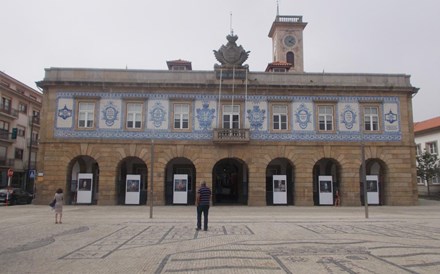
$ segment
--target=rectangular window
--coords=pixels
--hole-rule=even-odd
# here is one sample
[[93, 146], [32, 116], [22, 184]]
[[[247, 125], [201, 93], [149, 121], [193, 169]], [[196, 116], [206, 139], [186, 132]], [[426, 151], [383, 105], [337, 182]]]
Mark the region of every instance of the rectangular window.
[[142, 112], [143, 104], [139, 103], [128, 103], [127, 106], [127, 128], [132, 129], [140, 129], [142, 126]]
[[0, 104], [0, 108], [4, 111], [8, 113], [10, 112], [11, 108], [11, 99], [4, 97], [2, 97]]
[[9, 127], [9, 123], [4, 121], [0, 120], [0, 138], [3, 139], [8, 140], [10, 138]]
[[190, 109], [189, 104], [174, 104], [174, 128], [177, 129], [188, 129], [189, 127], [189, 111]]
[[419, 156], [422, 154], [421, 144], [417, 144], [416, 147], [416, 155]]
[[287, 130], [288, 120], [288, 109], [287, 105], [274, 105], [272, 106], [273, 116], [273, 129], [276, 130]]
[[319, 106], [318, 107], [318, 114], [319, 130], [324, 131], [332, 131], [333, 129], [333, 119], [334, 111], [333, 106], [327, 105], [321, 105]]
[[223, 128], [228, 129], [239, 129], [240, 127], [240, 105], [224, 105], [223, 108]]
[[17, 126], [17, 136], [25, 137], [25, 128], [21, 126]]
[[426, 150], [431, 154], [436, 154], [438, 153], [437, 142], [429, 142], [427, 143], [426, 144]]
[[24, 113], [26, 114], [27, 112], [27, 105], [21, 102], [20, 102], [18, 106], [18, 110], [19, 112]]
[[22, 160], [23, 158], [23, 149], [15, 148], [15, 159], [17, 159]]
[[364, 107], [364, 130], [367, 131], [378, 131], [379, 129], [379, 109], [378, 107], [366, 106], [368, 107]]
[[78, 127], [81, 128], [93, 128], [94, 124], [94, 114], [95, 104], [93, 103], [85, 102], [81, 102], [79, 103], [78, 122]]

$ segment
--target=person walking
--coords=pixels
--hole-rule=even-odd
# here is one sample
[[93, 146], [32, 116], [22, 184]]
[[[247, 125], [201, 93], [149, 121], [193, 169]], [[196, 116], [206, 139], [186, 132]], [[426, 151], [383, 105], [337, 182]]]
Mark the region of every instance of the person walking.
[[208, 216], [210, 204], [211, 196], [211, 192], [210, 188], [206, 186], [206, 182], [204, 180], [201, 184], [201, 186], [197, 192], [196, 204], [197, 206], [197, 226], [196, 230], [201, 230], [201, 222], [202, 214], [203, 212], [204, 224], [204, 231], [208, 231]]
[[55, 194], [54, 198], [56, 201], [54, 208], [55, 212], [55, 224], [60, 224], [62, 223], [61, 218], [62, 220], [63, 202], [63, 190], [60, 188], [58, 188]]

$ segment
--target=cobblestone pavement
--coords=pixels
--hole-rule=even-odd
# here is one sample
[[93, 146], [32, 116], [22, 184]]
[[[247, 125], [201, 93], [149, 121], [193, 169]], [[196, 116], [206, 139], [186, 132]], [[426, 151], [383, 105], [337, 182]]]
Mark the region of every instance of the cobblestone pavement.
[[440, 273], [440, 202], [420, 200], [420, 205], [412, 207], [369, 207], [369, 219], [365, 218], [364, 207], [297, 207], [291, 206], [255, 207], [217, 206], [211, 207], [209, 228], [208, 232], [195, 230], [195, 206], [169, 206], [153, 207], [153, 218], [149, 219], [150, 211], [149, 206], [65, 206], [63, 224], [54, 224], [54, 213], [46, 206], [33, 205], [0, 207], [0, 273], [308, 273]]

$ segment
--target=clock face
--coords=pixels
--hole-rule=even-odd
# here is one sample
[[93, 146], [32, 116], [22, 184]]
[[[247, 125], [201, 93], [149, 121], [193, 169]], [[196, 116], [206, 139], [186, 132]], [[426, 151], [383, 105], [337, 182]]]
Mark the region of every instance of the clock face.
[[289, 47], [293, 47], [296, 43], [296, 39], [295, 37], [291, 35], [286, 35], [288, 36], [285, 36], [283, 40], [285, 45], [285, 46]]

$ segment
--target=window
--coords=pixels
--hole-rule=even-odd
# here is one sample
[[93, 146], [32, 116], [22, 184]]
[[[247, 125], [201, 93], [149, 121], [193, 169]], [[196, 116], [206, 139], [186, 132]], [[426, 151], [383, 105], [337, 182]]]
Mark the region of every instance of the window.
[[189, 127], [189, 104], [174, 104], [174, 128], [177, 129], [188, 129]]
[[379, 107], [367, 106], [365, 107], [364, 108], [364, 130], [367, 131], [378, 131], [379, 129]]
[[333, 112], [334, 114], [333, 106], [327, 105], [321, 105], [319, 106], [318, 107], [318, 114], [319, 130], [324, 131], [332, 131], [333, 129]]
[[417, 144], [416, 147], [416, 155], [419, 156], [422, 154], [421, 144]]
[[25, 128], [21, 126], [17, 126], [17, 136], [25, 137]]
[[273, 68], [273, 72], [286, 72], [286, 68]]
[[272, 106], [273, 116], [273, 130], [287, 130], [288, 120], [288, 109], [287, 105], [274, 105]]
[[27, 105], [21, 102], [20, 102], [18, 106], [18, 110], [21, 114], [22, 113], [26, 114], [27, 112]]
[[15, 159], [17, 159], [22, 160], [23, 158], [23, 149], [15, 148]]
[[287, 51], [286, 58], [286, 62], [292, 64], [293, 67], [294, 65], [294, 53], [290, 51], [288, 53]]
[[4, 97], [2, 97], [0, 104], [0, 108], [3, 110], [7, 112], [9, 112], [11, 108], [11, 99]]
[[93, 128], [94, 124], [94, 111], [95, 105], [94, 103], [80, 102], [79, 105], [78, 123], [78, 127], [81, 128]]
[[437, 142], [429, 142], [427, 143], [426, 144], [426, 150], [431, 154], [436, 154], [438, 153]]
[[228, 129], [239, 129], [240, 127], [240, 105], [224, 105], [223, 108], [223, 128]]
[[140, 129], [142, 126], [142, 111], [143, 105], [140, 103], [128, 103], [127, 106], [127, 122], [126, 127], [130, 129]]

